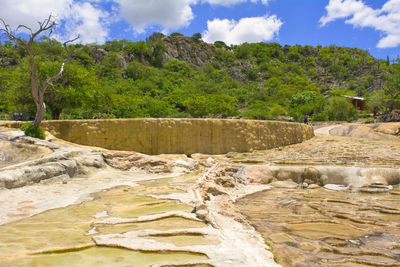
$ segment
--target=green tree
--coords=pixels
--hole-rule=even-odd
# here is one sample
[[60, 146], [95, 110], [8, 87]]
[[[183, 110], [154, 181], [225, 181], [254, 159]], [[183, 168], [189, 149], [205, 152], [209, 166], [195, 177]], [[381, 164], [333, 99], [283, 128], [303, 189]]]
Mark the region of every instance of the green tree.
[[202, 39], [202, 35], [199, 33], [194, 33], [192, 36], [192, 38], [198, 41], [200, 41]]
[[[97, 83], [97, 79], [93, 72], [89, 72], [82, 66], [74, 64], [68, 64], [65, 69], [64, 75], [50, 87], [48, 89], [45, 94], [45, 102], [50, 110], [52, 115], [52, 119], [58, 120], [62, 112], [65, 108], [71, 109], [81, 107], [87, 107], [87, 109], [96, 110], [96, 102], [93, 98], [99, 93], [96, 91]], [[45, 62], [40, 68], [40, 72], [52, 72], [57, 71], [58, 62]]]
[[[38, 23], [40, 28], [35, 31], [25, 25], [19, 25], [16, 30], [12, 30], [8, 24], [1, 18], [0, 21], [3, 24], [0, 30], [9, 40], [14, 42], [24, 47], [28, 51], [30, 63], [30, 75], [32, 94], [34, 102], [36, 106], [36, 115], [34, 123], [33, 122], [34, 127], [38, 128], [45, 114], [44, 95], [45, 92], [50, 85], [61, 77], [63, 73], [65, 64], [69, 57], [61, 64], [60, 71], [55, 75], [48, 78], [43, 81], [39, 81], [38, 74], [36, 69], [35, 54], [33, 46], [35, 38], [42, 33], [50, 31], [50, 35], [56, 26], [56, 24], [51, 15], [46, 19]], [[23, 28], [30, 32], [28, 41], [24, 39], [17, 35], [18, 30]], [[63, 46], [67, 50], [67, 44], [74, 41], [80, 37], [75, 38], [75, 39], [64, 42]]]
[[329, 118], [329, 120], [336, 121], [351, 121], [357, 119], [358, 115], [356, 110], [352, 104], [348, 102], [347, 98], [341, 97], [333, 97], [328, 101], [328, 105], [326, 107]]
[[370, 94], [368, 98], [367, 105], [369, 111], [374, 113], [374, 115], [377, 115], [379, 113], [384, 113], [387, 109], [387, 104], [388, 100], [384, 90], [379, 90]]
[[149, 47], [151, 52], [150, 55], [150, 60], [153, 66], [157, 67], [161, 67], [163, 63], [163, 55], [167, 48], [166, 47], [162, 39], [166, 36], [162, 33], [156, 32], [150, 36], [146, 39], [146, 43], [147, 43]]
[[397, 63], [391, 65], [389, 69], [390, 72], [387, 81], [386, 85], [384, 88], [385, 94], [389, 97], [387, 103], [389, 111], [391, 111], [396, 108], [400, 108], [400, 59], [397, 59]]

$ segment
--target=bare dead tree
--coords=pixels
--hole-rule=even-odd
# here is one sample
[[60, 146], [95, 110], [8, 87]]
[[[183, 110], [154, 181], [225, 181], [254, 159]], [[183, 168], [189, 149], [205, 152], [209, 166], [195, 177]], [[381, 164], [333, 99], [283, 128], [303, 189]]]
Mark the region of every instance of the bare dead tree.
[[[68, 49], [67, 44], [76, 41], [79, 37], [67, 41], [63, 43], [63, 47], [67, 52], [67, 56], [61, 65], [60, 70], [57, 74], [47, 79], [40, 85], [39, 84], [35, 61], [35, 55], [33, 49], [34, 39], [42, 33], [49, 31], [48, 35], [51, 36], [57, 25], [52, 15], [49, 15], [48, 19], [38, 22], [40, 28], [34, 32], [31, 28], [25, 25], [19, 25], [14, 31], [1, 17], [0, 20], [1, 24], [0, 27], [0, 31], [4, 37], [17, 44], [21, 45], [27, 49], [29, 56], [30, 70], [30, 74], [32, 94], [36, 107], [36, 114], [34, 123], [34, 127], [38, 127], [43, 119], [45, 113], [44, 94], [47, 88], [52, 85], [52, 83], [62, 77], [65, 64], [70, 60], [70, 52]], [[23, 28], [29, 32], [29, 40], [22, 39], [18, 34]]]

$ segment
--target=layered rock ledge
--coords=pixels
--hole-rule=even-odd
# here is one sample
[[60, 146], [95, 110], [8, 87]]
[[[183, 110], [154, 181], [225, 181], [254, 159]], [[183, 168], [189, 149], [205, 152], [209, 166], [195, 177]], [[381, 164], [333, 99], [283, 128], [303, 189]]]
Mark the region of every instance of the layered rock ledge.
[[[189, 155], [194, 153], [215, 154], [221, 154], [231, 152], [246, 152], [267, 149], [300, 143], [313, 137], [314, 133], [312, 127], [302, 124], [271, 121], [236, 120], [226, 119], [115, 119], [111, 120], [78, 120], [46, 121], [42, 122], [42, 126], [56, 137], [64, 140], [83, 145], [95, 146], [115, 150], [135, 151], [142, 153], [155, 155], [160, 154], [184, 154]], [[3, 124], [9, 127], [20, 127], [20, 122]]]

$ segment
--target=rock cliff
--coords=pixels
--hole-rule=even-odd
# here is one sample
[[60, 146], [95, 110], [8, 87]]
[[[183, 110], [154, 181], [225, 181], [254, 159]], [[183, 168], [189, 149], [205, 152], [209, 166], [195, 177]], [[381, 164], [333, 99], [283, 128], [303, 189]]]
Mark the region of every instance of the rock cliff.
[[302, 124], [271, 121], [206, 119], [120, 119], [116, 120], [82, 120], [60, 121], [45, 121], [41, 125], [58, 138], [83, 145], [96, 146], [108, 149], [134, 151], [149, 154], [183, 154], [190, 155], [194, 153], [215, 154], [221, 154], [229, 152], [247, 152], [257, 150], [263, 150], [302, 142], [314, 136], [312, 127]]

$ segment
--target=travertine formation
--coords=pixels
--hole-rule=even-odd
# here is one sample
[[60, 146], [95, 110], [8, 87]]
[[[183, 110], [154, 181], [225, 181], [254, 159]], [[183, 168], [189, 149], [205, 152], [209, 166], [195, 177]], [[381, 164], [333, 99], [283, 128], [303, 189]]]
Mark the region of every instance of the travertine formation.
[[43, 121], [42, 126], [58, 138], [83, 145], [96, 146], [109, 149], [135, 151], [147, 154], [184, 154], [189, 155], [194, 153], [215, 154], [221, 154], [231, 152], [245, 152], [257, 150], [263, 150], [298, 143], [309, 139], [314, 136], [312, 127], [302, 124], [271, 121], [234, 120], [213, 119], [119, 119], [115, 120], [80, 120], [58, 121]]
[[[23, 136], [21, 131], [0, 130], [0, 143], [5, 148], [0, 159], [7, 166], [0, 169], [0, 202], [4, 208], [0, 210], [0, 251], [0, 266], [31, 265], [37, 262], [60, 266], [80, 265], [111, 266], [163, 266], [278, 266], [277, 261], [284, 266], [354, 266], [358, 264], [384, 266], [399, 266], [399, 211], [400, 143], [397, 136], [377, 140], [318, 135], [302, 143], [268, 150], [242, 153], [232, 152], [221, 155], [191, 154], [190, 159], [185, 155], [147, 155], [131, 151], [120, 151], [78, 146], [51, 137], [47, 142]], [[218, 137], [221, 144], [214, 144], [219, 150], [240, 136], [245, 140], [240, 145], [250, 150], [270, 140], [274, 146], [294, 140], [287, 136], [306, 136], [308, 125], [263, 122], [257, 131], [255, 122], [235, 120], [161, 120], [140, 120], [145, 126], [130, 133], [130, 138], [123, 136], [125, 141], [147, 134], [149, 147], [167, 147], [171, 139], [166, 138], [162, 129], [166, 128], [167, 136], [187, 144], [190, 140], [197, 149], [204, 132], [211, 131], [208, 137], [210, 142]], [[129, 131], [135, 120], [94, 120], [90, 121], [62, 122], [52, 130], [78, 126], [70, 132], [93, 133], [94, 140], [102, 140], [102, 134], [112, 134], [106, 131]], [[32, 151], [32, 145], [43, 148], [24, 162], [25, 152], [16, 158], [14, 149]], [[359, 132], [366, 127], [350, 125], [344, 134]], [[167, 127], [173, 121], [183, 133], [174, 133]], [[375, 136], [375, 127], [371, 127], [367, 137]], [[398, 131], [390, 124], [390, 134], [395, 135]], [[211, 144], [204, 141], [201, 147], [208, 148]], [[163, 140], [152, 141], [152, 134]], [[389, 127], [384, 125], [378, 128], [381, 132]], [[194, 133], [184, 135], [187, 127]], [[47, 128], [56, 122], [45, 122]]]

